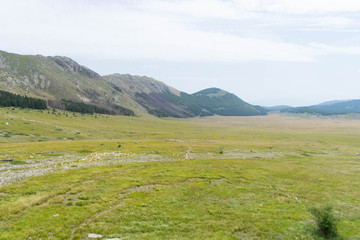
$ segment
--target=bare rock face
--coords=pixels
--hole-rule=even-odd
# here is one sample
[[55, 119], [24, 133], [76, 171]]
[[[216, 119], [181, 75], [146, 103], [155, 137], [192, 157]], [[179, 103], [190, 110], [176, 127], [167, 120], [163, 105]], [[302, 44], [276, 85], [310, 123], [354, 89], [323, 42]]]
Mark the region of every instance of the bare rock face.
[[48, 58], [54, 61], [66, 70], [71, 73], [75, 73], [76, 72], [81, 73], [85, 75], [90, 78], [97, 79], [101, 79], [101, 76], [95, 72], [86, 67], [79, 64], [70, 58], [62, 56], [54, 56], [56, 57], [49, 56]]
[[2, 58], [1, 53], [0, 55], [0, 68], [4, 68], [4, 62], [3, 64], [4, 60]]
[[5, 60], [4, 55], [3, 57], [0, 51], [0, 69], [3, 68], [8, 68], [8, 64], [6, 62], [6, 58]]

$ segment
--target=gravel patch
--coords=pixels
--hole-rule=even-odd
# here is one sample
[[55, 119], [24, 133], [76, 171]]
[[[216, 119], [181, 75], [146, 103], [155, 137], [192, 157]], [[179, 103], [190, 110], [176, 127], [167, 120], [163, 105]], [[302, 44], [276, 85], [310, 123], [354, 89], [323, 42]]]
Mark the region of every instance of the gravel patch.
[[86, 156], [75, 153], [68, 153], [63, 156], [49, 157], [36, 160], [34, 159], [26, 161], [26, 164], [14, 165], [10, 163], [4, 163], [0, 165], [0, 187], [14, 182], [18, 182], [30, 177], [42, 175], [50, 173], [66, 171], [66, 170], [91, 167], [100, 166], [104, 166], [125, 163], [145, 162], [168, 161], [174, 161], [181, 160], [178, 158], [164, 157], [164, 156], [152, 154], [147, 155], [139, 154], [141, 155], [117, 152], [105, 152], [103, 153], [92, 153]]

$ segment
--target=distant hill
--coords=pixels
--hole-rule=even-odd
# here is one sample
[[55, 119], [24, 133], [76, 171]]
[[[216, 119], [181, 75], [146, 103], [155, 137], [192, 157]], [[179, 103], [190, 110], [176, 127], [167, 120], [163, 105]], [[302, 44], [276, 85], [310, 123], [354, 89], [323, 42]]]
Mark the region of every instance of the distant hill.
[[197, 92], [191, 95], [195, 100], [195, 101], [200, 107], [209, 112], [214, 114], [226, 116], [243, 116], [260, 115], [264, 115], [268, 112], [265, 109], [259, 106], [250, 105], [239, 98], [235, 95], [226, 91], [216, 88], [210, 88]]
[[304, 107], [299, 107], [288, 109], [284, 109], [280, 111], [282, 112], [297, 113], [308, 113], [312, 114], [329, 115], [338, 115], [352, 113], [360, 113], [360, 100], [335, 100], [337, 101], [332, 101], [317, 105], [310, 106]]
[[344, 102], [350, 101], [352, 100], [330, 100], [332, 101], [327, 101], [313, 106], [318, 106], [331, 105]]
[[70, 58], [61, 56], [49, 57], [38, 55], [21, 55], [0, 51], [0, 90], [24, 96], [46, 100], [48, 106], [67, 110], [71, 109], [83, 112], [108, 112], [114, 114], [143, 116], [150, 114], [159, 117], [187, 117], [217, 115], [234, 116], [263, 115], [267, 112], [264, 108], [248, 104], [233, 94], [217, 88], [211, 88], [192, 94], [181, 92], [161, 82], [147, 76], [134, 76], [127, 74], [115, 74], [103, 76], [88, 68], [79, 64]]
[[277, 111], [287, 109], [293, 108], [293, 107], [286, 105], [279, 105], [277, 106], [272, 106], [270, 107], [262, 106], [263, 108], [269, 111]]

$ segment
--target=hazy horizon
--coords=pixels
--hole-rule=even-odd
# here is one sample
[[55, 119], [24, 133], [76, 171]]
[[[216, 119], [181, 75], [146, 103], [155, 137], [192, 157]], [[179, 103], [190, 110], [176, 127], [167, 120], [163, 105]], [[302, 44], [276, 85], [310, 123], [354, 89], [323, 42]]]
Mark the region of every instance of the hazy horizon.
[[164, 0], [132, 1], [87, 1], [83, 0], [71, 1], [15, 1], [3, 0], [0, 12], [0, 46], [4, 51], [22, 54], [60, 55], [69, 57], [103, 75], [117, 73], [149, 76], [185, 92], [191, 93], [210, 87], [218, 87], [233, 93], [251, 104], [267, 106], [282, 105], [301, 106], [317, 104], [326, 101], [359, 98], [358, 90], [360, 86], [360, 67], [358, 63], [360, 52], [359, 18], [360, 3], [352, 0], [336, 1], [298, 1], [274, 0], [270, 1], [254, 0], [200, 0], [188, 1], [184, 0], [168, 1]]

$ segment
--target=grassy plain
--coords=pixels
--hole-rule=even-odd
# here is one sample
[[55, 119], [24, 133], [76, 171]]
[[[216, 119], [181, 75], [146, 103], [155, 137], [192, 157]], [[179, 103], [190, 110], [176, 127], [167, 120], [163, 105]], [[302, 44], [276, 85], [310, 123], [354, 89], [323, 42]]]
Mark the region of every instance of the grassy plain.
[[75, 114], [70, 113], [2, 108], [0, 112], [0, 159], [15, 157], [15, 161], [11, 163], [0, 162], [0, 232], [0, 239], [87, 239], [89, 233], [101, 234], [105, 238], [136, 239], [313, 239], [308, 227], [314, 224], [309, 208], [329, 204], [333, 206], [336, 214], [340, 219], [339, 232], [344, 239], [360, 239], [360, 197], [360, 157], [355, 154], [360, 151], [360, 120], [342, 117], [334, 118], [295, 117], [275, 115], [251, 117], [218, 117], [187, 119], [164, 119]]

